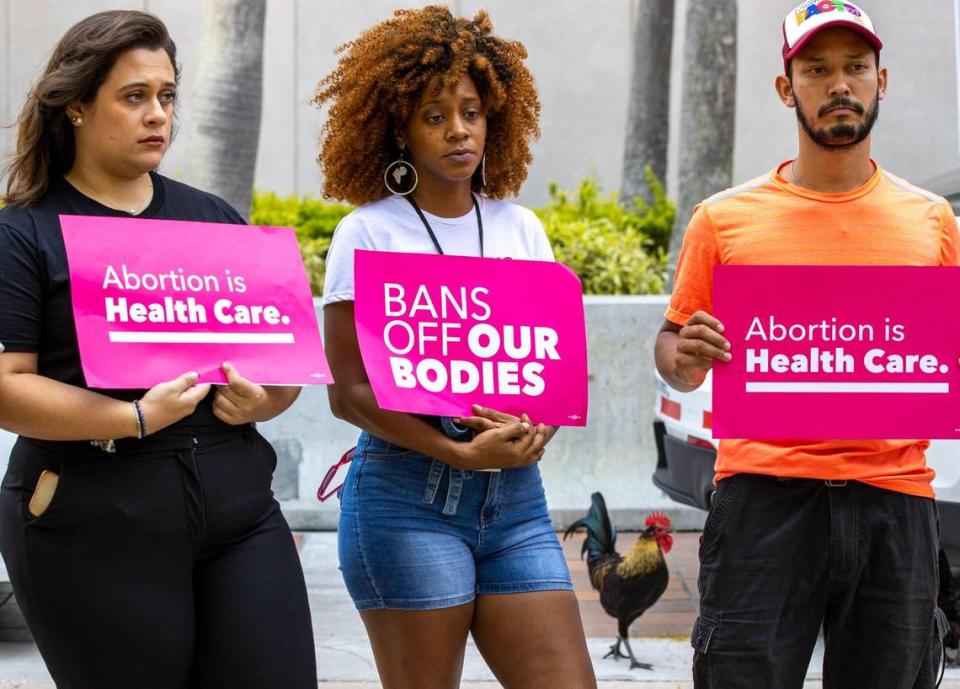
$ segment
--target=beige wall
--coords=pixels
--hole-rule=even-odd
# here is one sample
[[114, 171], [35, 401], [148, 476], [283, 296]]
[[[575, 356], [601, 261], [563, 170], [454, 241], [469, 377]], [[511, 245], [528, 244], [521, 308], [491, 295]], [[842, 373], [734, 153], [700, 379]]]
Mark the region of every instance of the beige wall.
[[[632, 0], [460, 0], [450, 5], [462, 15], [487, 7], [500, 34], [525, 42], [542, 97], [542, 139], [535, 147], [535, 162], [520, 201], [535, 205], [543, 202], [551, 179], [569, 186], [588, 174], [598, 174], [607, 189], [619, 187], [629, 71]], [[316, 82], [335, 65], [334, 48], [399, 7], [427, 4], [409, 0], [268, 0], [262, 132], [256, 179], [258, 187], [282, 192], [317, 193], [320, 181], [314, 160], [322, 115], [308, 103]], [[913, 0], [911, 14], [889, 0], [863, 0], [886, 44], [882, 60], [891, 71], [889, 97], [883, 104], [875, 138], [875, 158], [897, 173], [918, 183], [959, 165], [954, 0]], [[0, 118], [11, 123], [26, 91], [59, 35], [72, 23], [94, 11], [119, 6], [146, 8], [166, 20], [179, 46], [184, 73], [180, 120], [187, 121], [195, 94], [191, 90], [199, 37], [199, 3], [192, 0], [141, 0], [137, 2], [111, 2], [107, 0], [0, 0]], [[779, 0], [740, 0], [737, 134], [735, 139], [734, 180], [743, 180], [766, 171], [796, 148], [795, 120], [774, 95], [773, 81], [780, 68], [780, 21], [792, 3]], [[677, 0], [672, 91], [673, 119], [668, 189], [675, 196], [676, 164], [683, 25], [686, 0]], [[187, 150], [182, 140], [171, 152], [164, 166], [165, 173], [181, 177]], [[0, 147], [6, 148], [13, 139], [10, 130], [0, 131]]]

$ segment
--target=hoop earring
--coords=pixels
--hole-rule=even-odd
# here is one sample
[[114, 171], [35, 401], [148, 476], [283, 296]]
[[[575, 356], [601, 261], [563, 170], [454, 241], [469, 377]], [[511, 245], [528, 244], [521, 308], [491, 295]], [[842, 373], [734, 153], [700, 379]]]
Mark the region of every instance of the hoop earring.
[[[399, 158], [388, 165], [384, 172], [384, 181], [385, 185], [390, 192], [397, 195], [405, 196], [413, 192], [418, 184], [418, 174], [413, 164], [405, 160], [403, 151], [401, 151]], [[405, 191], [399, 191], [391, 185], [391, 177], [395, 185], [399, 185], [403, 179], [412, 172], [413, 176], [413, 182], [410, 188]]]
[[485, 162], [486, 156], [484, 151], [481, 161], [481, 184], [482, 188], [486, 187], [487, 182], [485, 174]]

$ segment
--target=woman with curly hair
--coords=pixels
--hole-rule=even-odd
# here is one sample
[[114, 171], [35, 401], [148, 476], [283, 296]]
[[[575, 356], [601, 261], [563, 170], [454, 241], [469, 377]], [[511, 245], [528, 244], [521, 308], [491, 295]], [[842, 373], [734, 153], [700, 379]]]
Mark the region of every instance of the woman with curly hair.
[[481, 10], [472, 21], [453, 17], [446, 8], [433, 6], [418, 10], [402, 10], [344, 46], [338, 67], [320, 85], [315, 102], [331, 105], [319, 159], [325, 175], [324, 195], [360, 205], [338, 225], [328, 256], [324, 294], [326, 351], [337, 384], [328, 387], [333, 413], [363, 430], [343, 489], [339, 534], [340, 566], [350, 594], [367, 629], [385, 689], [457, 688], [468, 634], [505, 688], [578, 689], [596, 687], [568, 568], [548, 514], [537, 462], [555, 429], [476, 406], [473, 417], [451, 420], [380, 410], [361, 361], [354, 320], [354, 249], [554, 260], [545, 232], [533, 212], [498, 199], [518, 193], [531, 159], [529, 143], [538, 133], [539, 102], [522, 44], [493, 36], [489, 16]]

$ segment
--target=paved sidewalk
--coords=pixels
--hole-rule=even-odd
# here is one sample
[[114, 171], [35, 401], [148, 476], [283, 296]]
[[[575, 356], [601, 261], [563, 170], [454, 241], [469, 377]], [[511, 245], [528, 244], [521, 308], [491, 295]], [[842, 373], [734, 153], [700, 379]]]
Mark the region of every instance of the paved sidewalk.
[[[590, 588], [585, 566], [579, 559], [580, 539], [565, 544], [588, 638], [589, 651], [602, 689], [691, 689], [691, 650], [688, 639], [697, 609], [696, 581], [698, 533], [676, 534], [675, 547], [668, 557], [671, 568], [671, 583], [660, 602], [635, 624], [631, 635], [637, 639], [632, 644], [638, 658], [654, 665], [654, 671], [629, 670], [627, 664], [602, 657], [613, 641], [617, 623], [603, 613], [596, 594]], [[377, 689], [379, 685], [372, 655], [362, 624], [345, 591], [337, 568], [336, 533], [305, 533], [297, 537], [307, 582], [314, 625], [320, 689]], [[0, 644], [0, 689], [53, 689], [53, 685], [34, 644]], [[471, 642], [466, 653], [462, 687], [472, 689], [500, 689], [476, 649]], [[822, 651], [818, 648], [812, 661], [806, 688], [819, 687]], [[960, 689], [960, 669], [950, 668], [942, 686], [946, 689]], [[617, 540], [622, 553], [632, 545], [635, 534], [624, 533]]]

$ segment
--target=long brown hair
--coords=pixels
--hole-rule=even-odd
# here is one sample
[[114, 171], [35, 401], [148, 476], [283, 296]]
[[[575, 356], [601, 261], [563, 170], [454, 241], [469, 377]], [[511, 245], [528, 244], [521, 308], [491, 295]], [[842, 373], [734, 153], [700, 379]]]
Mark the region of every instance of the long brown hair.
[[7, 167], [8, 178], [6, 192], [3, 199], [7, 204], [29, 206], [36, 203], [46, 192], [51, 181], [69, 171], [75, 161], [75, 138], [65, 110], [71, 103], [91, 103], [121, 54], [134, 48], [163, 49], [168, 54], [177, 79], [180, 73], [176, 61], [176, 47], [162, 21], [150, 13], [128, 10], [115, 10], [94, 14], [71, 27], [59, 41], [41, 77], [29, 93], [17, 120], [17, 141], [15, 151]]

